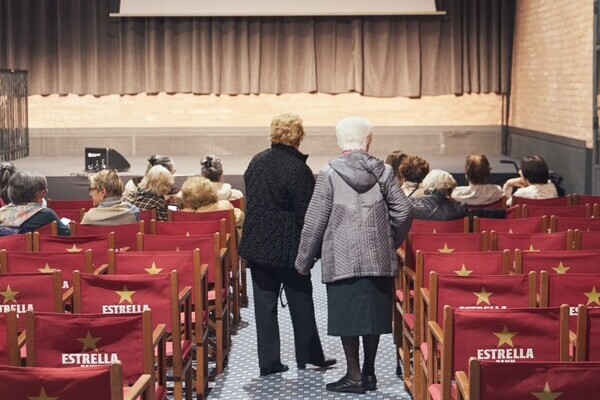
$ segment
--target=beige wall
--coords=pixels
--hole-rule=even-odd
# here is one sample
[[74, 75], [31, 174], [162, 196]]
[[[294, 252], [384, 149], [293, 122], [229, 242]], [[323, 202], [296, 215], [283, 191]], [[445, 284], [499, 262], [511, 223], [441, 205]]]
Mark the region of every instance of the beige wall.
[[135, 96], [106, 96], [102, 97], [84, 96], [29, 96], [29, 119], [31, 128], [136, 128], [159, 127], [234, 127], [267, 126], [274, 114], [285, 112], [296, 112], [302, 116], [307, 126], [324, 126], [333, 125], [344, 116], [359, 115], [366, 117], [376, 126], [418, 126], [455, 125], [464, 126], [499, 125], [501, 121], [501, 97], [495, 94], [477, 95], [424, 97], [419, 99], [397, 98], [373, 98], [352, 94], [331, 95], [325, 94], [290, 94], [284, 95], [196, 96], [188, 94], [147, 96], [142, 94]]
[[514, 42], [511, 111], [511, 126], [539, 131], [584, 140], [590, 148], [592, 140], [593, 32], [594, 1], [590, 0], [559, 1], [555, 0], [517, 0], [515, 35]]

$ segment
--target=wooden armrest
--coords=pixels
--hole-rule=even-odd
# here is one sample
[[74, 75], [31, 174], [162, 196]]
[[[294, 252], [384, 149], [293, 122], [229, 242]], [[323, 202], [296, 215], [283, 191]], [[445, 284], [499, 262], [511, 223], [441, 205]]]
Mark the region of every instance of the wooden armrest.
[[416, 270], [415, 272], [412, 268], [404, 266], [402, 269], [403, 274], [409, 278], [410, 280], [415, 281], [416, 279]]
[[208, 265], [206, 264], [202, 264], [200, 268], [200, 277], [199, 275], [200, 280], [205, 279], [203, 278], [207, 277], [208, 269]]
[[166, 325], [164, 324], [160, 324], [154, 329], [153, 333], [152, 342], [152, 346], [153, 348], [157, 346], [160, 340], [161, 340], [165, 337], [166, 331]]
[[93, 271], [94, 276], [95, 275], [106, 274], [108, 271], [108, 264], [103, 264]]
[[443, 333], [441, 328], [437, 323], [436, 321], [429, 321], [428, 324], [429, 329], [432, 334], [435, 338], [440, 344], [443, 344]]
[[70, 300], [73, 296], [73, 288], [71, 287], [65, 291], [62, 295], [62, 300], [63, 304], [64, 304]]
[[123, 400], [133, 400], [141, 397], [144, 392], [149, 386], [151, 382], [151, 376], [148, 374], [143, 374], [138, 379], [129, 389], [124, 395]]
[[428, 307], [429, 305], [429, 301], [430, 297], [428, 288], [421, 288], [422, 300]]
[[192, 290], [190, 286], [187, 286], [179, 292], [179, 296], [178, 298], [179, 304], [182, 304], [185, 300], [191, 296], [191, 292]]
[[403, 263], [405, 259], [405, 250], [400, 247], [396, 250], [397, 257], [398, 256], [401, 260]]
[[469, 398], [469, 382], [466, 373], [463, 371], [457, 371], [456, 374], [456, 380], [458, 388], [463, 399], [468, 400]]
[[574, 332], [570, 330], [569, 331], [569, 340], [572, 344], [576, 344], [577, 340], [577, 334]]
[[220, 259], [223, 260], [227, 254], [227, 252], [228, 252], [226, 248], [221, 248], [220, 251]]
[[26, 339], [26, 331], [23, 331], [22, 333], [18, 335], [17, 342], [17, 346], [18, 344], [19, 349], [23, 347], [25, 345]]

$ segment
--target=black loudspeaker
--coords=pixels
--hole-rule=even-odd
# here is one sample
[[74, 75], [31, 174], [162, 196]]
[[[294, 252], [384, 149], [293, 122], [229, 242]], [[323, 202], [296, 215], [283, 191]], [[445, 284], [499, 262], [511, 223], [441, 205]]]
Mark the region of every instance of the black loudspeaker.
[[85, 172], [96, 172], [103, 169], [115, 169], [120, 172], [127, 171], [130, 167], [129, 162], [118, 152], [111, 148], [89, 148], [85, 147]]

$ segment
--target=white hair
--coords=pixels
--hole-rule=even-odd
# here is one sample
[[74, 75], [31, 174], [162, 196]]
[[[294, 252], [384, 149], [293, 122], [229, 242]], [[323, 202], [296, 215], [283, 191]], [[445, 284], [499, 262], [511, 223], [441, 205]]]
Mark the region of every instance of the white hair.
[[336, 126], [336, 134], [338, 146], [343, 150], [357, 150], [361, 149], [366, 151], [371, 141], [372, 137], [373, 128], [369, 121], [361, 117], [354, 116], [352, 117], [347, 117], [338, 122]]
[[425, 193], [430, 194], [437, 191], [445, 194], [449, 196], [457, 184], [455, 180], [450, 173], [439, 169], [432, 169], [423, 180], [422, 185]]

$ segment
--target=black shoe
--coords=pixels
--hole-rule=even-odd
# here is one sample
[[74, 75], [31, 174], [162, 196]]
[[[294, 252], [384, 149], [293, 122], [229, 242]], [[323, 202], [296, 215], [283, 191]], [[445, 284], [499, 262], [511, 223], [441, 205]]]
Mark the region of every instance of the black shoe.
[[326, 390], [334, 392], [348, 393], [365, 394], [366, 390], [362, 379], [355, 381], [351, 380], [348, 376], [345, 376], [336, 382], [330, 383], [326, 385]]
[[260, 368], [260, 376], [267, 376], [269, 375], [278, 373], [285, 372], [289, 370], [288, 366], [284, 364], [280, 364], [280, 365], [274, 367], [268, 368]]
[[[329, 367], [335, 364], [336, 364], [337, 360], [332, 358], [333, 359], [324, 359], [320, 361], [316, 362], [310, 362], [308, 363], [318, 367], [323, 368]], [[307, 363], [298, 363], [297, 365], [298, 369], [303, 370], [301, 369], [306, 369], [306, 367]]]
[[377, 389], [377, 379], [375, 375], [373, 374], [369, 374], [371, 375], [363, 375], [362, 380], [363, 380], [363, 384], [366, 390], [369, 391], [373, 391]]

